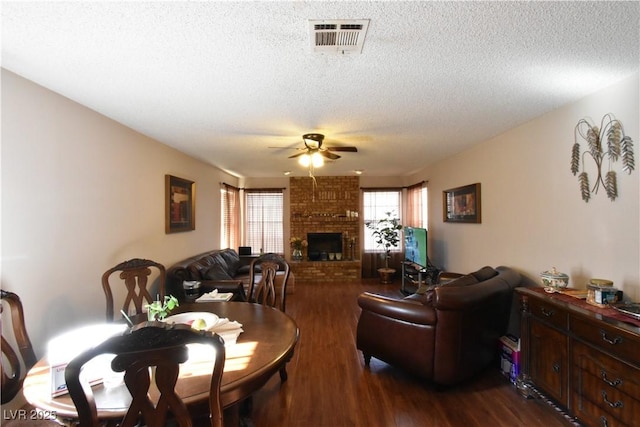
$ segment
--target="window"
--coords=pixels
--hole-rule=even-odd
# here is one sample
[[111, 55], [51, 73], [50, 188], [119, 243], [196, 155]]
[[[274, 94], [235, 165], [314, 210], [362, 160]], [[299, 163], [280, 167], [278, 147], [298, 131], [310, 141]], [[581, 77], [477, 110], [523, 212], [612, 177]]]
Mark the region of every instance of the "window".
[[254, 252], [261, 250], [264, 252], [270, 252], [283, 253], [284, 249], [283, 234], [284, 234], [283, 213], [283, 195], [282, 190], [249, 190], [245, 190], [246, 206], [246, 245], [251, 246]]
[[237, 248], [239, 241], [239, 214], [240, 210], [239, 201], [239, 189], [230, 185], [222, 183], [221, 192], [221, 248]]
[[[382, 190], [363, 190], [363, 218], [365, 226], [363, 235], [364, 237], [363, 247], [366, 252], [374, 252], [372, 251], [382, 252], [384, 249], [377, 245], [372, 235], [372, 230], [365, 225], [373, 221], [377, 221], [386, 217], [386, 213], [391, 212], [396, 218], [401, 218], [401, 190], [388, 189]], [[394, 248], [399, 251], [400, 247]]]

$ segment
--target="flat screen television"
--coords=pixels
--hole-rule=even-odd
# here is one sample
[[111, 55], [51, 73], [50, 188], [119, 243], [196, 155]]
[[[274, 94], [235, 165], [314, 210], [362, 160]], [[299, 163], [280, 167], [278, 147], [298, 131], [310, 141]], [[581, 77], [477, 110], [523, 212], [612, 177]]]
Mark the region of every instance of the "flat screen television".
[[415, 264], [416, 267], [423, 269], [427, 267], [427, 230], [423, 228], [411, 227], [405, 227], [404, 232], [405, 256], [405, 261]]

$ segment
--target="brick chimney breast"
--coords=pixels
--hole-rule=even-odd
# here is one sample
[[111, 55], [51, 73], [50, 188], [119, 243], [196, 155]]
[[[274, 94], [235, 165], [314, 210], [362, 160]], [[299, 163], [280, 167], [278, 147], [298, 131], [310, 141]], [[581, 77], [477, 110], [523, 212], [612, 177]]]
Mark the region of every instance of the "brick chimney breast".
[[343, 237], [342, 260], [309, 261], [305, 252], [303, 261], [290, 261], [297, 283], [305, 282], [359, 280], [361, 276], [360, 250], [361, 244], [360, 227], [360, 191], [359, 177], [342, 176], [330, 177], [316, 177], [317, 186], [313, 186], [313, 180], [309, 177], [290, 177], [290, 222], [291, 232], [289, 236], [307, 238], [307, 233], [341, 233]]

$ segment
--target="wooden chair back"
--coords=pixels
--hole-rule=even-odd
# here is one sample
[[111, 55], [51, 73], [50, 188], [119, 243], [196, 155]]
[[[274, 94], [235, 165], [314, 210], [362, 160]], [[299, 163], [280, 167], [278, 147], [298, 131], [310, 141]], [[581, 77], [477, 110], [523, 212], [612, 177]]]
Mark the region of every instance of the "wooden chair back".
[[[154, 271], [158, 273], [158, 292], [160, 300], [164, 301], [166, 274], [164, 265], [150, 260], [135, 258], [121, 263], [106, 271], [102, 277], [102, 284], [106, 299], [106, 317], [109, 322], [114, 321], [114, 301], [112, 289], [110, 281], [115, 281], [114, 276], [118, 275], [119, 279], [123, 282], [127, 290], [127, 294], [123, 303], [122, 310], [128, 314], [139, 314], [143, 312], [143, 305], [152, 302], [156, 299], [151, 295], [147, 286], [150, 286], [149, 279]], [[129, 308], [132, 303], [135, 308], [135, 313], [130, 313]]]
[[[175, 390], [181, 364], [188, 360], [187, 344], [196, 343], [209, 344], [213, 346], [215, 352], [213, 369], [211, 377], [209, 399], [210, 423], [211, 427], [223, 427], [223, 411], [220, 398], [220, 387], [225, 361], [225, 352], [224, 341], [219, 335], [204, 331], [197, 331], [184, 324], [169, 325], [163, 322], [146, 322], [132, 328], [123, 335], [110, 338], [99, 345], [79, 355], [68, 364], [65, 371], [65, 379], [71, 397], [77, 409], [80, 427], [92, 427], [100, 425], [92, 389], [86, 381], [81, 381], [80, 374], [83, 366], [96, 356], [107, 353], [116, 355], [111, 364], [113, 371], [124, 372], [124, 381], [132, 396], [132, 401], [125, 416], [119, 426], [124, 427], [143, 425], [154, 427], [164, 427], [169, 419], [180, 427], [193, 427], [193, 422], [190, 412]], [[150, 398], [148, 394], [152, 382], [151, 367], [155, 367], [154, 380], [160, 395], [156, 405]]]
[[[290, 266], [281, 255], [273, 253], [268, 253], [262, 255], [251, 262], [250, 269], [250, 278], [249, 301], [278, 308], [285, 313], [286, 308], [286, 294], [287, 284], [290, 273]], [[279, 300], [277, 297], [276, 287], [279, 281]]]
[[[250, 267], [250, 287], [248, 296], [250, 302], [261, 304], [280, 309], [284, 313], [286, 309], [286, 297], [287, 285], [290, 273], [290, 266], [281, 255], [273, 253], [268, 253], [260, 256], [252, 261]], [[284, 363], [279, 372], [282, 384], [287, 381], [288, 375]], [[279, 299], [277, 298], [276, 285], [279, 281]]]
[[[26, 329], [24, 317], [23, 305], [18, 295], [12, 292], [0, 290], [1, 298], [3, 303], [0, 307], [0, 314], [4, 311], [5, 303], [9, 307], [11, 323], [10, 327], [2, 323], [1, 351], [2, 355], [1, 360], [1, 401], [3, 404], [12, 400], [18, 393], [21, 389], [26, 371], [32, 367], [37, 361], [31, 342]], [[13, 336], [5, 336], [9, 331]], [[15, 340], [15, 346], [12, 344]]]

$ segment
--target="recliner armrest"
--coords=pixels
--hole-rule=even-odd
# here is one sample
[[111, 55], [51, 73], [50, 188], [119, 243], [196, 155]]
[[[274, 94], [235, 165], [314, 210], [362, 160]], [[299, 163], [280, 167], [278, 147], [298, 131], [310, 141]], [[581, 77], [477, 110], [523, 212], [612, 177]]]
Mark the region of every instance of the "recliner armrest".
[[417, 324], [432, 325], [436, 323], [437, 319], [436, 314], [432, 307], [428, 306], [416, 301], [408, 300], [400, 300], [380, 295], [365, 292], [358, 296], [358, 305], [365, 311], [369, 311], [379, 315], [399, 320]]
[[437, 281], [438, 284], [443, 284], [464, 276], [464, 274], [452, 272], [443, 271], [439, 273]]

